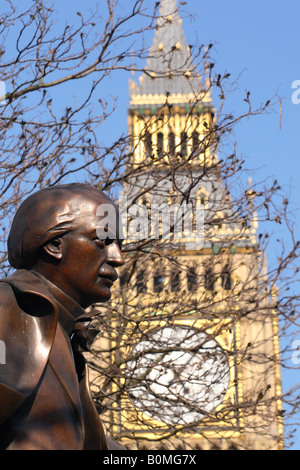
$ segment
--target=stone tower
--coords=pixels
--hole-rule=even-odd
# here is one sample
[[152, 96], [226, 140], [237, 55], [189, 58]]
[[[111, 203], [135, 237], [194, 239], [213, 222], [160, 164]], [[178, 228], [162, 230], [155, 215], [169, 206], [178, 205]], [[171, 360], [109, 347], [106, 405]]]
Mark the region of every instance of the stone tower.
[[[112, 417], [115, 435], [128, 447], [207, 449], [281, 449], [283, 445], [280, 396], [281, 391], [278, 355], [277, 317], [272, 298], [264, 294], [265, 255], [258, 250], [255, 214], [247, 226], [238, 218], [220, 172], [212, 131], [215, 112], [206, 78], [197, 73], [182, 27], [176, 0], [161, 0], [159, 19], [145, 69], [138, 82], [131, 80], [128, 125], [131, 138], [131, 157], [127, 168], [131, 175], [123, 189], [127, 204], [138, 207], [125, 222], [126, 227], [128, 259], [135, 259], [137, 251], [143, 252], [142, 263], [137, 262], [135, 272], [121, 276], [119, 295], [127, 296], [126, 310], [121, 314], [127, 318], [127, 337], [132, 337], [136, 331], [142, 332], [138, 340], [124, 347], [132, 359], [127, 361], [122, 370], [126, 372], [120, 384], [131, 378], [130, 392], [120, 398], [122, 413], [117, 408]], [[156, 238], [155, 250], [142, 241]], [[160, 351], [154, 348], [155, 343], [164, 351], [159, 362]], [[139, 251], [134, 248], [137, 239], [141, 243]], [[115, 351], [116, 339], [110, 348]], [[136, 287], [130, 292], [130, 283]], [[144, 380], [138, 383], [137, 375]]]

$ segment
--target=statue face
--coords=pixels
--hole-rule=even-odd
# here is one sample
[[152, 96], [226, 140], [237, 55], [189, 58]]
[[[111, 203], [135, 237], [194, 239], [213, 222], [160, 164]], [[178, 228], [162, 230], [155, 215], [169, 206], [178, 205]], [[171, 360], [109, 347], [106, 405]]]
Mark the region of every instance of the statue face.
[[[96, 216], [96, 211], [99, 203], [92, 202], [92, 209], [87, 216], [83, 217], [79, 223], [78, 228], [68, 233], [61, 237], [61, 258], [56, 268], [59, 272], [59, 281], [58, 285], [84, 308], [96, 302], [104, 302], [110, 299], [111, 295], [111, 287], [118, 277], [116, 268], [123, 265], [124, 261], [121, 251], [121, 242], [117, 231], [114, 238], [110, 239], [98, 238], [101, 233], [101, 218]], [[110, 214], [111, 220], [108, 220], [108, 227], [110, 223], [115, 227], [116, 221], [111, 219], [117, 215], [117, 208]]]

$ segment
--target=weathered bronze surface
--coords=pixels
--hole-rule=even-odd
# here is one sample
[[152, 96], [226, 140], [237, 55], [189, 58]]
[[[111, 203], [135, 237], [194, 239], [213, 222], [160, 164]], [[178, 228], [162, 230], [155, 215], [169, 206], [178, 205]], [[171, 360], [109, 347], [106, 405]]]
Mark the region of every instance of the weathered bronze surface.
[[[10, 277], [0, 281], [0, 339], [4, 342], [6, 350], [6, 364], [0, 364], [0, 450], [92, 450], [119, 449], [120, 447], [106, 436], [90, 394], [87, 365], [81, 349], [87, 351], [97, 332], [89, 327], [91, 317], [98, 313], [87, 308], [95, 303], [109, 300], [113, 283], [118, 277], [116, 269], [124, 263], [119, 232], [115, 231], [116, 237], [98, 237], [99, 233], [106, 233], [101, 225], [118, 227], [117, 209], [112, 200], [99, 190], [89, 185], [75, 184], [56, 186], [39, 191], [25, 200], [18, 210], [13, 221], [8, 242], [9, 261], [16, 270]], [[114, 209], [102, 216], [97, 211], [100, 205]]]

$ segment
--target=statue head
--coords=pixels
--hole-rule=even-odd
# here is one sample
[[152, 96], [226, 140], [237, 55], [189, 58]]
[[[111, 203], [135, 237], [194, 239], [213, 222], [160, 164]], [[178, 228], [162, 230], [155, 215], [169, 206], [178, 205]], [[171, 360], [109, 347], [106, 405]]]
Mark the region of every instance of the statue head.
[[85, 308], [93, 303], [109, 300], [111, 293], [110, 288], [118, 276], [115, 268], [121, 266], [124, 262], [121, 252], [121, 238], [118, 208], [108, 196], [93, 186], [86, 184], [75, 183], [73, 184], [59, 185], [40, 190], [27, 198], [20, 206], [14, 218], [8, 240], [8, 255], [10, 264], [17, 269], [24, 269], [36, 271], [43, 275], [67, 293]]

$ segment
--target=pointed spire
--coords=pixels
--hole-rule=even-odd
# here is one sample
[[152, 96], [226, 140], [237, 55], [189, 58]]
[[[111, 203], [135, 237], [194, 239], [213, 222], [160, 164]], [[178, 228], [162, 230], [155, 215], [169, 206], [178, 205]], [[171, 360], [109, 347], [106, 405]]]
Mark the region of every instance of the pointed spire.
[[147, 64], [147, 69], [155, 72], [159, 76], [164, 76], [169, 73], [177, 75], [187, 72], [192, 64], [190, 49], [186, 42], [182, 28], [182, 21], [178, 13], [176, 5], [176, 0], [163, 0], [160, 9], [160, 16], [157, 22], [157, 27], [154, 39], [153, 44], [150, 50], [150, 58]]
[[177, 0], [161, 0], [160, 5], [160, 14], [163, 18], [163, 16], [172, 15], [177, 11]]
[[[188, 95], [200, 93], [203, 87], [201, 78], [194, 70], [193, 60], [191, 54], [190, 48], [186, 41], [182, 27], [182, 20], [179, 15], [178, 11], [177, 0], [161, 0], [160, 11], [160, 15], [157, 22], [155, 34], [152, 46], [149, 52], [149, 58], [145, 67], [145, 73], [139, 78], [139, 85], [132, 84], [131, 87], [133, 95], [143, 96], [148, 95], [155, 95], [164, 97], [167, 95], [172, 95], [176, 102], [175, 94], [181, 96], [181, 102], [189, 103]], [[182, 98], [185, 94], [186, 99]], [[163, 102], [166, 100], [162, 98]]]

